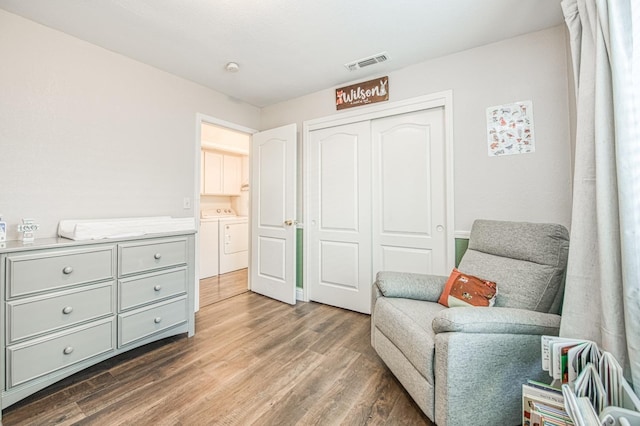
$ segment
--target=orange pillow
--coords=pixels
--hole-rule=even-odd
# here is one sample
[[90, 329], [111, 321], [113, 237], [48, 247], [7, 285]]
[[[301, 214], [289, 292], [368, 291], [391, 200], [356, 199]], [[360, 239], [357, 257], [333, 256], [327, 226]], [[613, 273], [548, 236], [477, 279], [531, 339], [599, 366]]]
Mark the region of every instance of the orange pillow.
[[454, 268], [448, 280], [438, 301], [442, 305], [450, 307], [463, 306], [479, 306], [490, 307], [494, 305], [497, 292], [497, 288], [496, 283], [463, 273]]

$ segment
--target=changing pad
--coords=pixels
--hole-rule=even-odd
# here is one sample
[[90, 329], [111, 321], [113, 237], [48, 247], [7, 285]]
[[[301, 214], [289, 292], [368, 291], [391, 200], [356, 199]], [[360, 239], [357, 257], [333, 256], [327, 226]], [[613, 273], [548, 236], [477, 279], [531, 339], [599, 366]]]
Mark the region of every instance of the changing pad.
[[61, 220], [58, 227], [58, 235], [62, 237], [74, 240], [89, 240], [109, 238], [119, 238], [145, 235], [145, 234], [195, 230], [195, 221], [193, 217], [183, 218], [173, 218], [169, 216], [161, 216], [157, 217], [146, 217], [128, 218], [85, 220]]

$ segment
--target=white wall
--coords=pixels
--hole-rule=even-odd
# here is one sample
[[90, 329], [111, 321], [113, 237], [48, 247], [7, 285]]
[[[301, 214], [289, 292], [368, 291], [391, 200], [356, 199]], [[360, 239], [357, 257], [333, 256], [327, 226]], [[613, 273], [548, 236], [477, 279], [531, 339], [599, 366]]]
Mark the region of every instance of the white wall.
[[[401, 100], [449, 89], [453, 89], [455, 205], [455, 231], [469, 231], [474, 219], [481, 218], [543, 222], [557, 222], [569, 227], [571, 212], [571, 176], [568, 83], [568, 63], [564, 25], [422, 63], [389, 74], [390, 102]], [[487, 157], [486, 107], [524, 100], [533, 100], [536, 146], [535, 154]], [[303, 121], [336, 114], [334, 89], [332, 88], [262, 109], [261, 130], [296, 122], [301, 130]], [[377, 76], [371, 76], [360, 80], [368, 80]]]
[[183, 197], [193, 198], [195, 191], [195, 165], [197, 112], [252, 128], [259, 127], [260, 109], [235, 101], [219, 93], [9, 13], [0, 10], [0, 140], [0, 210], [9, 225], [9, 239], [19, 239], [15, 227], [23, 217], [35, 218], [42, 226], [36, 237], [54, 236], [59, 219], [120, 217], [152, 215], [193, 216], [193, 209], [183, 210]]
[[[296, 121], [301, 132], [302, 121], [335, 114], [333, 88], [261, 109], [234, 101], [224, 95], [4, 11], [0, 10], [0, 124], [0, 212], [9, 225], [9, 239], [18, 239], [14, 226], [24, 217], [33, 217], [42, 225], [37, 237], [54, 236], [59, 219], [152, 215], [193, 216], [193, 211], [182, 209], [182, 200], [195, 194], [194, 168], [195, 164], [196, 112], [251, 128], [268, 129]], [[564, 25], [415, 65], [389, 74], [391, 102], [453, 88], [454, 104], [455, 186], [455, 230], [467, 231], [476, 217], [570, 223], [571, 194], [568, 63]], [[485, 111], [488, 106], [529, 99], [533, 101], [536, 139], [536, 154], [491, 158], [487, 157]]]

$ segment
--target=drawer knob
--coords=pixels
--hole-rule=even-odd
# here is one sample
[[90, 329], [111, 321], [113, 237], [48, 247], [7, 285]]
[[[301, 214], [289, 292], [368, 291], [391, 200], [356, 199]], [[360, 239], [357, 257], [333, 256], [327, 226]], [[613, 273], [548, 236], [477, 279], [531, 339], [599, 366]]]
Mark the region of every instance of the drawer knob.
[[155, 291], [160, 291], [162, 287], [160, 286], [162, 285], [155, 285], [154, 288]]
[[73, 309], [73, 307], [69, 306], [65, 306], [67, 307], [64, 307], [62, 311], [64, 315], [65, 314], [69, 314], [72, 313]]
[[162, 320], [162, 318], [160, 317], [155, 317], [154, 319], [154, 323], [159, 324]]
[[71, 354], [74, 350], [74, 348], [70, 346], [68, 346], [64, 348], [63, 353], [66, 355]]
[[162, 257], [160, 253], [155, 253], [154, 255], [154, 259], [158, 260], [162, 258], [160, 257]]
[[63, 273], [66, 275], [68, 275], [72, 273], [73, 272], [73, 268], [70, 266], [66, 266], [68, 267], [63, 268]]

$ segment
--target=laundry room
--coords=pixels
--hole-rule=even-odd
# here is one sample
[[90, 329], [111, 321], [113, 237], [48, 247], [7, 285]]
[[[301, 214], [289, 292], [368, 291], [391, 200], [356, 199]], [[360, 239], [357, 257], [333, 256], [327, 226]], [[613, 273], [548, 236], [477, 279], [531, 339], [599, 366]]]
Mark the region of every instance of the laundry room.
[[201, 168], [200, 193], [200, 306], [204, 306], [248, 290], [247, 279], [249, 233], [248, 226], [249, 204], [249, 146], [252, 135], [202, 121], [201, 128]]

